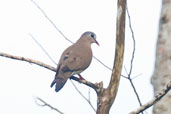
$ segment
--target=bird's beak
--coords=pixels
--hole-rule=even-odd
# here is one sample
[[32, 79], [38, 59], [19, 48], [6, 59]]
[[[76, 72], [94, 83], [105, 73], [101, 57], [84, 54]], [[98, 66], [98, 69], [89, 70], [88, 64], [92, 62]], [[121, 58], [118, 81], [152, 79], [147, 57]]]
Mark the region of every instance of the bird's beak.
[[99, 46], [100, 46], [98, 42], [95, 40], [95, 43]]

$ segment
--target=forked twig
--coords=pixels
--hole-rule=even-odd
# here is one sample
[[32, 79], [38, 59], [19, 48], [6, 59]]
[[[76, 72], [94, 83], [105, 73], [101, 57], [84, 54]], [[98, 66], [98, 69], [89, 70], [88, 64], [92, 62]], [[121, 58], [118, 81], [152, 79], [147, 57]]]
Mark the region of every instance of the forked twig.
[[90, 100], [91, 99], [87, 99], [76, 86], [72, 81], [71, 79], [71, 82], [78, 93], [88, 102], [92, 109], [96, 112], [96, 110], [93, 106]]
[[[46, 106], [52, 109], [53, 110], [54, 110], [61, 114], [65, 114], [63, 112], [56, 108], [52, 106], [46, 102], [42, 99], [38, 97], [35, 98], [35, 103], [40, 106], [45, 107]], [[44, 104], [40, 104], [36, 101], [38, 100]]]
[[[138, 101], [141, 107], [142, 104], [139, 96], [137, 91], [136, 90], [136, 89], [131, 78], [132, 69], [133, 67], [133, 63], [135, 52], [135, 46], [136, 48], [135, 44], [136, 46], [135, 39], [133, 29], [131, 23], [131, 18], [129, 12], [128, 7], [127, 5], [126, 9], [128, 17], [129, 23], [129, 27], [131, 31], [132, 35], [133, 45], [133, 49], [132, 56], [131, 60], [129, 73], [127, 74], [128, 76], [128, 80], [129, 80], [132, 87], [136, 96]], [[143, 112], [141, 113], [143, 114]]]

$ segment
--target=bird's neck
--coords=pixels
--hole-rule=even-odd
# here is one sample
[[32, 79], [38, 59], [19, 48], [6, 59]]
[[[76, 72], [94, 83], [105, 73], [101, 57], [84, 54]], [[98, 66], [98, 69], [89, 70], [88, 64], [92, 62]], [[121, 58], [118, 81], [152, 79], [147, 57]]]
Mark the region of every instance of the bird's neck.
[[80, 39], [78, 40], [77, 40], [76, 44], [80, 44], [78, 45], [83, 46], [91, 48], [91, 43], [87, 41], [85, 40], [87, 39]]

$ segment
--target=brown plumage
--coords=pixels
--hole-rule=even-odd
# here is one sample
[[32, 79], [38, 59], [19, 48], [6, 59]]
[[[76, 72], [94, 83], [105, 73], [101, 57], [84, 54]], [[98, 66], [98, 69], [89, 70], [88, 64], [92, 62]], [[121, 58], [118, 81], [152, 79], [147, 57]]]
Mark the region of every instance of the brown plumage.
[[77, 40], [77, 42], [66, 49], [62, 54], [58, 64], [56, 73], [55, 78], [51, 84], [51, 86], [52, 88], [55, 83], [56, 85], [55, 91], [58, 92], [64, 85], [68, 79], [69, 78], [73, 75], [78, 74], [85, 70], [90, 64], [92, 60], [92, 55], [91, 44], [94, 43], [98, 44], [99, 45], [97, 41], [96, 40], [96, 35], [92, 32], [86, 32], [82, 34], [79, 40]]

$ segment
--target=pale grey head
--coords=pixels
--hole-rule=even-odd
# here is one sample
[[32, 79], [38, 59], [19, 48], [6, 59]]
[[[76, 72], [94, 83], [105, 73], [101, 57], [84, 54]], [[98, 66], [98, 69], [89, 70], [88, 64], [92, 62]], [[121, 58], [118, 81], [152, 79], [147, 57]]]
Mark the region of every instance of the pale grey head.
[[86, 32], [81, 35], [81, 38], [85, 38], [89, 40], [91, 44], [92, 43], [96, 43], [98, 46], [99, 44], [96, 39], [96, 34], [90, 31], [88, 31]]

